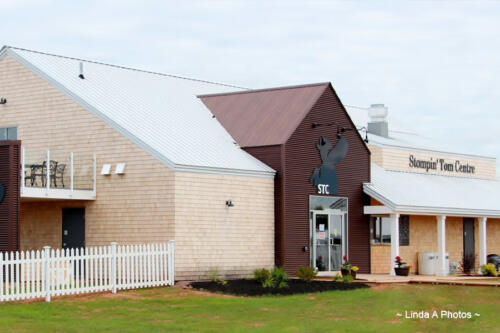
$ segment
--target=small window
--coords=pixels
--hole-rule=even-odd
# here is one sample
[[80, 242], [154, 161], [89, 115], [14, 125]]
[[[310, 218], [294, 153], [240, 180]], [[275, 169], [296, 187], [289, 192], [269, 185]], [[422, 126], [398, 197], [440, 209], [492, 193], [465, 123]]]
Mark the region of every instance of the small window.
[[17, 127], [0, 127], [0, 140], [17, 140]]
[[[391, 222], [390, 218], [380, 217], [373, 217], [371, 221], [371, 242], [374, 244], [391, 244]], [[409, 219], [409, 215], [401, 215], [399, 219], [399, 246], [408, 246], [410, 237]]]
[[399, 219], [399, 240], [400, 246], [408, 246], [409, 244], [410, 238], [409, 217], [408, 215], [401, 215]]
[[379, 217], [373, 217], [371, 222], [372, 243], [377, 244], [391, 244], [391, 222], [389, 218]]

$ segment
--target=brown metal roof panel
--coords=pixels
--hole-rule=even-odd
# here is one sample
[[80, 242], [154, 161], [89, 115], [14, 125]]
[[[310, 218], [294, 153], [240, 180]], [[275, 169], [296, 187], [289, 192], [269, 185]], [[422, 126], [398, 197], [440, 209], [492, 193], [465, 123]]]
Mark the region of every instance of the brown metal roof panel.
[[328, 82], [319, 84], [277, 88], [226, 94], [200, 96], [201, 99], [241, 147], [251, 147], [284, 144], [328, 86]]

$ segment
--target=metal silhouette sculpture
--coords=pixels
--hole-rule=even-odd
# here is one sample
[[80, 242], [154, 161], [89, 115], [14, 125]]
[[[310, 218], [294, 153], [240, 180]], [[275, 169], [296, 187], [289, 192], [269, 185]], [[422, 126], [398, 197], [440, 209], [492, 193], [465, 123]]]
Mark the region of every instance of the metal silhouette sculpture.
[[319, 167], [314, 169], [313, 173], [310, 178], [310, 182], [317, 188], [319, 194], [338, 194], [338, 181], [336, 169], [336, 164], [343, 160], [347, 153], [348, 149], [348, 141], [342, 136], [334, 148], [330, 141], [326, 137], [322, 136], [316, 146], [320, 153], [322, 163]]

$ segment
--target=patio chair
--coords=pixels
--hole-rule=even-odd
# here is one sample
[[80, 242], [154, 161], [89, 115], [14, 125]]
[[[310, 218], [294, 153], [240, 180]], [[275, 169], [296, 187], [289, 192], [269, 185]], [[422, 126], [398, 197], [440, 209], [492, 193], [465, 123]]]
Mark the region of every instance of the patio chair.
[[[52, 175], [55, 175], [57, 168], [58, 162], [54, 160], [50, 160], [50, 185], [52, 185], [54, 179], [54, 184], [55, 182], [55, 178], [52, 177]], [[42, 186], [45, 187], [47, 183], [47, 165], [46, 161], [43, 161], [42, 167], [42, 171], [40, 175], [42, 180]]]
[[65, 163], [60, 163], [56, 164], [55, 171], [56, 172], [52, 173], [52, 167], [51, 170], [51, 176], [50, 174], [51, 179], [51, 183], [53, 182], [55, 187], [58, 187], [57, 183], [57, 179], [60, 179], [62, 184], [63, 189], [65, 187], [64, 180], [64, 176], [66, 165]]
[[35, 179], [35, 175], [34, 175], [32, 166], [29, 166], [29, 169], [25, 170], [24, 173], [24, 184], [26, 187], [27, 180], [30, 180], [30, 185], [33, 186], [34, 184]]
[[25, 186], [26, 184], [26, 180], [30, 178], [30, 185], [32, 186], [36, 186], [37, 184], [37, 177], [41, 177], [42, 181], [42, 185], [43, 183], [43, 176], [42, 178], [43, 170], [43, 165], [41, 164], [31, 164], [27, 167], [29, 167], [29, 175], [27, 175], [27, 171], [25, 171]]

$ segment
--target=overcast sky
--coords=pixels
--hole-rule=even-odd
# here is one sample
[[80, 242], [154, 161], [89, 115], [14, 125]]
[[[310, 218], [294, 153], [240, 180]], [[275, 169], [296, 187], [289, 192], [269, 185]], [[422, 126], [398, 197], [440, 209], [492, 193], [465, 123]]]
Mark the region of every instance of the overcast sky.
[[254, 88], [331, 81], [344, 104], [366, 106], [375, 103], [386, 103], [394, 122], [451, 146], [456, 150], [500, 158], [499, 130], [500, 118], [500, 2], [494, 1], [272, 1], [87, 1], [76, 4], [72, 1], [32, 0], [0, 0], [0, 43], [54, 53]]

